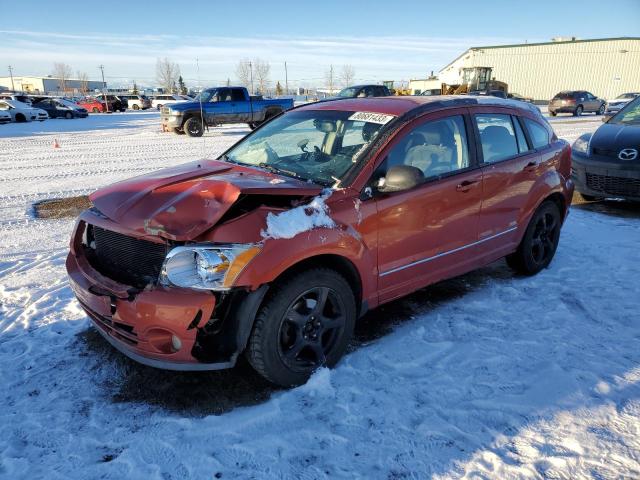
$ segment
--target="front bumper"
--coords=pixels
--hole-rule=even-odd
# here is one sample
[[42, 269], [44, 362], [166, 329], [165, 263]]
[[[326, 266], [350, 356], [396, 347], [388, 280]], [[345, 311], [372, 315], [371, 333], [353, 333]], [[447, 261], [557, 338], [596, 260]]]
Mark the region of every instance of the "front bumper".
[[586, 156], [572, 151], [572, 178], [579, 193], [599, 197], [607, 196], [627, 199], [636, 201], [640, 201], [640, 160], [624, 161], [609, 157], [594, 155]]
[[[212, 370], [232, 367], [235, 361], [204, 363], [193, 357], [193, 349], [196, 342], [198, 331], [212, 315], [216, 304], [215, 296], [208, 292], [197, 292], [191, 290], [158, 286], [152, 289], [134, 292], [128, 287], [109, 280], [92, 269], [85, 258], [70, 252], [66, 261], [70, 285], [79, 302], [103, 337], [120, 352], [140, 363], [154, 367], [171, 370]], [[174, 335], [180, 339], [181, 348], [177, 351], [171, 342]]]
[[161, 117], [161, 126], [163, 131], [168, 132], [172, 131], [176, 128], [182, 128], [182, 115], [169, 115], [163, 113]]

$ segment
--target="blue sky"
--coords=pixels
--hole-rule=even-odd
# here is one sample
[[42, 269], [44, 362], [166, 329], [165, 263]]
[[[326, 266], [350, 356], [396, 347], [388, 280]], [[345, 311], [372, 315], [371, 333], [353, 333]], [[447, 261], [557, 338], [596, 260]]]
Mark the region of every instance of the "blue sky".
[[0, 75], [6, 75], [6, 65], [13, 65], [15, 75], [45, 75], [51, 73], [53, 61], [68, 63], [75, 71], [87, 72], [91, 78], [98, 78], [98, 64], [104, 64], [109, 84], [128, 83], [135, 79], [140, 84], [154, 84], [156, 58], [165, 56], [178, 63], [188, 84], [214, 84], [234, 79], [237, 61], [259, 57], [271, 63], [271, 81], [284, 81], [284, 61], [288, 66], [290, 85], [321, 85], [331, 64], [338, 72], [347, 63], [354, 67], [357, 81], [405, 80], [423, 77], [432, 70], [436, 71], [471, 46], [547, 41], [554, 36], [576, 36], [580, 38], [595, 38], [615, 36], [640, 36], [640, 0], [524, 1], [490, 0], [450, 1], [451, 10], [442, 8], [443, 1], [369, 1], [353, 0], [310, 2], [295, 1], [195, 2], [157, 1], [149, 3], [113, 0], [98, 3], [75, 1], [42, 1], [37, 2], [37, 13], [26, 13], [20, 2], [2, 3], [4, 21], [0, 30]]

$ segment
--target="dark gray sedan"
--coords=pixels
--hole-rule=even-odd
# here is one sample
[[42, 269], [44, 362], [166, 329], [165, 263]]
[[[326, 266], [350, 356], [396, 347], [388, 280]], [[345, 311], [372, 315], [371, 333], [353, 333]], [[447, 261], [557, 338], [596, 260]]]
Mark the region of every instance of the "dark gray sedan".
[[572, 147], [572, 178], [578, 191], [585, 200], [594, 200], [606, 197], [615, 197], [630, 200], [640, 201], [640, 97], [629, 103], [621, 110], [602, 125], [592, 134], [585, 134], [576, 140]]

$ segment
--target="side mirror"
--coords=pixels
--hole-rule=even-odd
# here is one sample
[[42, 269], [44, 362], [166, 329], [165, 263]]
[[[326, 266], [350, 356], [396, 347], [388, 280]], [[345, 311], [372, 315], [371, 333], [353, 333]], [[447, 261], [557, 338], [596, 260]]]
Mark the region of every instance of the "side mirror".
[[406, 165], [398, 165], [390, 168], [387, 172], [385, 177], [380, 178], [377, 186], [378, 192], [387, 193], [408, 190], [424, 182], [424, 173], [419, 169], [415, 167]]

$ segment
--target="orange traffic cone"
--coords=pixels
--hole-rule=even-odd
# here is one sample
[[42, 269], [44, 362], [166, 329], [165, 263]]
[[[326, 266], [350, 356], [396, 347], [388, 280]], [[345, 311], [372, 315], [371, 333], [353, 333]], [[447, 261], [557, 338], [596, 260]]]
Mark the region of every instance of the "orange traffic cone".
[[60, 146], [57, 140], [58, 139], [54, 139], [53, 146], [53, 148], [60, 148]]

